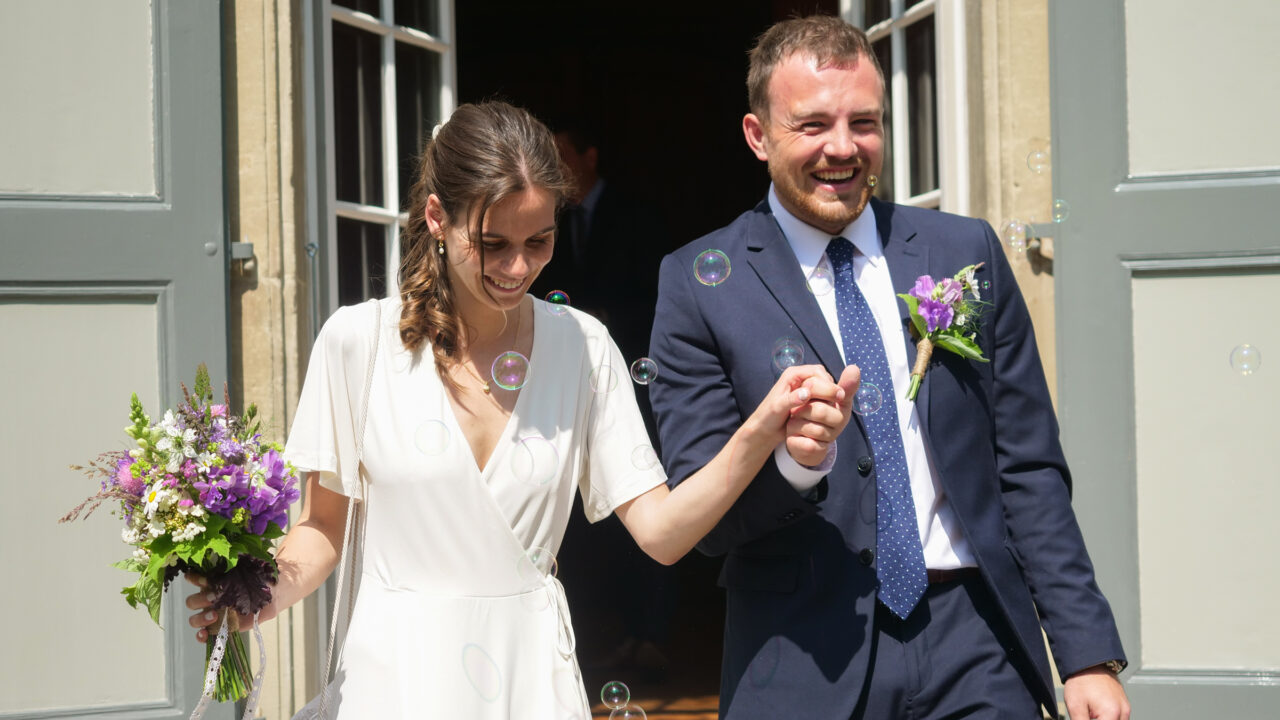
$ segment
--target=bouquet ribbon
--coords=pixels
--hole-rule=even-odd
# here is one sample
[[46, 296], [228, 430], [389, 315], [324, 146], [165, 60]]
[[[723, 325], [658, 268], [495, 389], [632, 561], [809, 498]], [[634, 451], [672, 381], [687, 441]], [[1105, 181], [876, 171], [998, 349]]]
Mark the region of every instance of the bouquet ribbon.
[[[202, 695], [188, 720], [201, 720], [214, 695], [218, 673], [224, 656], [229, 635], [230, 618], [228, 613], [223, 613], [223, 618], [207, 666]], [[252, 688], [246, 702], [246, 708], [242, 720], [253, 720], [258, 709], [267, 659], [264, 640], [259, 626], [259, 613], [253, 615], [253, 628], [254, 638], [259, 650], [259, 667], [254, 676]]]

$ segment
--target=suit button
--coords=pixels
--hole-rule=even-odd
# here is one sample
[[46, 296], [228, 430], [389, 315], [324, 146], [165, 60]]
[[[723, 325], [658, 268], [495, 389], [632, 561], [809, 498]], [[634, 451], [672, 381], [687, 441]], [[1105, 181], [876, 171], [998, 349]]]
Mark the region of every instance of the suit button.
[[861, 456], [857, 462], [857, 468], [860, 474], [864, 476], [868, 475], [871, 471], [874, 465], [872, 458], [869, 456]]
[[868, 566], [871, 565], [875, 558], [875, 551], [869, 548], [863, 548], [859, 554], [859, 559], [861, 563]]

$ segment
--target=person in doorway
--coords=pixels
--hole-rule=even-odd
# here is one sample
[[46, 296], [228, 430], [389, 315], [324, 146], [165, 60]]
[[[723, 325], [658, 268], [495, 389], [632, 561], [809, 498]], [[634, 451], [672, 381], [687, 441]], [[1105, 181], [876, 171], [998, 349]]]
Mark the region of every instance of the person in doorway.
[[[398, 296], [342, 308], [326, 322], [316, 342], [284, 456], [306, 475], [305, 507], [276, 553], [281, 573], [262, 619], [268, 619], [314, 591], [336, 566], [349, 501], [364, 505], [359, 584], [345, 643], [326, 691], [334, 718], [461, 718], [590, 717], [563, 590], [551, 572], [575, 492], [593, 521], [615, 512], [640, 546], [661, 563], [675, 562], [709, 529], [758, 471], [796, 417], [817, 440], [833, 438], [846, 425], [857, 376], [847, 372], [838, 384], [818, 365], [795, 369], [783, 375], [714, 461], [675, 491], [665, 485], [627, 382], [625, 364], [601, 323], [583, 312], [553, 309], [525, 293], [554, 252], [555, 211], [569, 185], [549, 131], [524, 110], [496, 102], [460, 106], [424, 148], [406, 230]], [[203, 592], [186, 598], [199, 640], [218, 619]]]
[[[1128, 702], [1117, 676], [1126, 660], [1109, 606], [1099, 589], [1070, 501], [1070, 478], [1027, 310], [997, 236], [986, 222], [872, 199], [884, 156], [885, 80], [864, 32], [835, 17], [807, 17], [780, 22], [763, 33], [750, 55], [745, 140], [773, 180], [765, 200], [727, 226], [687, 245], [663, 260], [651, 352], [664, 371], [650, 388], [666, 468], [673, 488], [702, 468], [775, 381], [770, 348], [823, 363], [832, 374], [856, 363], [870, 400], [856, 422], [829, 445], [790, 436], [699, 547], [725, 557], [721, 579], [728, 592], [720, 716], [736, 719], [806, 716], [830, 718], [1039, 718], [1041, 706], [1058, 714], [1042, 628], [1065, 683], [1064, 698], [1072, 720], [1128, 718]], [[935, 351], [914, 402], [906, 396], [917, 349], [906, 304], [899, 301], [924, 275], [940, 280], [981, 262], [974, 280], [987, 307], [974, 340], [989, 363]], [[697, 278], [691, 269], [710, 256], [712, 277]], [[872, 384], [883, 400], [876, 409]]]
[[[555, 142], [573, 185], [558, 221], [560, 231], [553, 260], [534, 285], [535, 298], [560, 289], [568, 294], [572, 305], [603, 321], [629, 364], [647, 356], [655, 300], [658, 251], [652, 247], [661, 227], [650, 204], [640, 202], [634, 189], [602, 177], [600, 142], [589, 124], [567, 117], [552, 126]], [[620, 620], [622, 637], [594, 657], [587, 655], [583, 661], [593, 667], [618, 673], [636, 673], [648, 681], [662, 682], [670, 667], [668, 648], [671, 621], [678, 600], [679, 576], [675, 569], [658, 563], [639, 550], [613, 516], [589, 528], [584, 515], [575, 512], [566, 531], [566, 551], [561, 564], [563, 581], [570, 599], [581, 597], [594, 608], [607, 603]], [[627, 578], [630, 591], [619, 594], [599, 585], [598, 568], [608, 565], [614, 574]], [[634, 386], [640, 414], [652, 438], [656, 433], [646, 384]]]

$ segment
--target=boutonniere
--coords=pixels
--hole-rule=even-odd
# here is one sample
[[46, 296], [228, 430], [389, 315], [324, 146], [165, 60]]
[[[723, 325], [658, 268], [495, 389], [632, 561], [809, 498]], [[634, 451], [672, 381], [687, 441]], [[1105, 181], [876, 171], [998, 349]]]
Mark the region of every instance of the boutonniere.
[[935, 345], [968, 359], [988, 363], [976, 341], [979, 317], [984, 306], [975, 279], [975, 273], [984, 263], [964, 267], [952, 277], [936, 281], [928, 275], [919, 276], [915, 285], [908, 293], [897, 295], [906, 302], [918, 342], [916, 360], [913, 366], [906, 400], [915, 401]]

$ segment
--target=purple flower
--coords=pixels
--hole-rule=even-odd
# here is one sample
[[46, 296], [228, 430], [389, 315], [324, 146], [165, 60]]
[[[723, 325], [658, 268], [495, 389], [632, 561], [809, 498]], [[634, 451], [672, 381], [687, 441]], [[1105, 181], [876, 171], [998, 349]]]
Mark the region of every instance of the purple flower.
[[141, 479], [134, 477], [131, 470], [133, 463], [133, 459], [127, 456], [120, 459], [117, 464], [116, 483], [120, 488], [129, 493], [140, 497], [145, 489], [145, 482]]
[[228, 518], [232, 518], [236, 510], [244, 506], [251, 489], [248, 477], [239, 466], [223, 466], [209, 469], [209, 481], [196, 480], [191, 485], [198, 490], [201, 503], [208, 510]]
[[222, 441], [218, 448], [218, 452], [224, 461], [230, 464], [239, 464], [244, 462], [245, 458], [245, 448], [233, 438], [229, 438]]
[[931, 298], [935, 285], [935, 281], [929, 276], [923, 275], [918, 277], [915, 285], [908, 293], [922, 301]]
[[952, 278], [945, 278], [938, 283], [936, 293], [938, 295], [937, 299], [950, 306], [954, 306], [962, 297], [963, 293], [963, 286]]
[[926, 321], [927, 332], [932, 333], [939, 329], [945, 329], [949, 327], [954, 316], [954, 311], [952, 307], [940, 301], [929, 298], [921, 300], [918, 306], [919, 315]]

